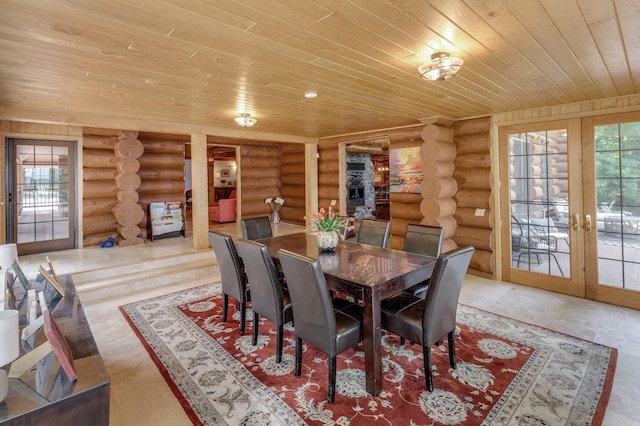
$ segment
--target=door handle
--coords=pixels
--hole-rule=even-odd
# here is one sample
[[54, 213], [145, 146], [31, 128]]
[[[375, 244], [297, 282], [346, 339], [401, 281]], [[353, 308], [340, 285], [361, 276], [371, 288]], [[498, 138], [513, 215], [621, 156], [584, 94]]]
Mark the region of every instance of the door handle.
[[586, 214], [585, 217], [585, 223], [584, 228], [586, 232], [591, 232], [592, 230], [592, 225], [591, 216], [590, 214]]
[[579, 214], [577, 213], [575, 213], [572, 215], [573, 219], [572, 227], [574, 231], [578, 231], [580, 226], [579, 219]]

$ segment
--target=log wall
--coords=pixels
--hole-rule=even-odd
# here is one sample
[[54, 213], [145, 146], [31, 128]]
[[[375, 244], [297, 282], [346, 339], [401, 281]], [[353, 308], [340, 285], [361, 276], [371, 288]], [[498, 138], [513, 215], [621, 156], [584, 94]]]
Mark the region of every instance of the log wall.
[[113, 215], [113, 210], [118, 202], [115, 181], [118, 160], [115, 153], [114, 148], [119, 139], [117, 130], [93, 129], [86, 128], [83, 137], [83, 192], [82, 196], [83, 208], [83, 247], [95, 246], [111, 237], [116, 237], [118, 233], [118, 225]]
[[339, 200], [339, 172], [340, 168], [338, 143], [333, 139], [319, 141], [318, 148], [319, 157], [318, 162], [318, 207], [327, 209], [330, 205], [332, 200], [338, 200], [338, 211], [346, 211], [346, 200]]
[[[269, 146], [263, 146], [241, 145], [240, 150], [240, 169], [242, 214], [242, 218], [247, 218], [266, 215], [271, 216], [271, 208], [264, 203], [265, 198], [283, 196], [280, 192], [280, 176], [281, 172], [280, 149], [277, 145]], [[285, 203], [280, 211], [281, 216], [290, 214], [286, 211], [291, 208], [285, 198]]]
[[304, 144], [280, 144], [280, 183], [281, 181], [280, 194], [286, 202], [280, 212], [281, 218], [284, 222], [301, 225], [306, 224], [302, 217], [306, 215], [305, 208], [305, 192], [306, 188], [305, 163], [305, 148]]
[[185, 183], [184, 179], [185, 145], [190, 140], [189, 136], [148, 133], [140, 133], [138, 139], [142, 142], [144, 149], [144, 154], [138, 158], [140, 165], [138, 173], [141, 182], [138, 190], [139, 202], [144, 214], [138, 225], [140, 229], [140, 238], [149, 239], [147, 228], [149, 204], [153, 202], [179, 201], [185, 204]]
[[138, 203], [139, 197], [137, 190], [142, 180], [137, 173], [140, 167], [138, 159], [144, 153], [144, 147], [138, 136], [138, 131], [121, 131], [118, 135], [119, 140], [113, 149], [118, 160], [116, 167], [118, 173], [115, 178], [115, 183], [117, 190], [117, 204], [113, 210], [113, 214], [118, 224], [118, 237], [116, 241], [119, 246], [127, 246], [143, 244], [144, 240], [139, 237], [141, 231], [138, 224], [144, 216], [144, 211]]
[[0, 131], [4, 133], [18, 133], [28, 135], [48, 135], [80, 137], [83, 135], [83, 128], [75, 125], [55, 124], [41, 123], [21, 121], [0, 120]]
[[421, 186], [422, 200], [420, 206], [423, 217], [421, 224], [442, 227], [444, 231], [444, 238], [442, 248], [443, 253], [454, 250], [457, 246], [453, 238], [457, 225], [454, 215], [456, 207], [453, 197], [458, 189], [457, 183], [453, 176], [454, 172], [454, 162], [457, 152], [453, 140], [453, 132], [450, 128], [431, 124], [424, 127], [421, 135], [423, 142], [420, 153], [423, 163], [423, 170], [424, 178]]
[[[458, 153], [454, 162], [455, 168], [454, 177], [458, 185], [458, 190], [454, 197], [457, 206], [454, 217], [458, 225], [452, 239], [460, 246], [472, 245], [476, 249], [469, 268], [470, 274], [493, 278], [494, 274], [493, 226], [491, 208], [492, 193], [491, 182], [490, 135], [491, 117], [484, 117], [475, 119], [457, 121], [451, 126], [454, 132], [454, 142]], [[484, 215], [476, 217], [476, 209], [484, 209]]]

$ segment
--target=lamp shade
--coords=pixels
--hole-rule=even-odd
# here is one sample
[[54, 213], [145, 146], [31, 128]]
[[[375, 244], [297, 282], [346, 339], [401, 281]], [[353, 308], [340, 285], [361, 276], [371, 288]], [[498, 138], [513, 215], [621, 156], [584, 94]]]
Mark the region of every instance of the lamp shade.
[[8, 270], [8, 268], [12, 266], [14, 260], [18, 259], [17, 245], [13, 243], [8, 244], [0, 244], [0, 266], [4, 271]]
[[17, 310], [4, 310], [0, 312], [0, 367], [2, 367], [18, 358], [19, 354], [20, 343], [19, 332], [19, 314]]

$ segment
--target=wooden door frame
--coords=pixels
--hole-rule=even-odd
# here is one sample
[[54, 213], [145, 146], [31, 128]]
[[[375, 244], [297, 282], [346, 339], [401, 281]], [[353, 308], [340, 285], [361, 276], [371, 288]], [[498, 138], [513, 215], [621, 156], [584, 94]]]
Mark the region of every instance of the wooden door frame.
[[7, 239], [6, 228], [6, 184], [7, 180], [6, 153], [6, 141], [9, 137], [4, 134], [0, 134], [0, 163], [2, 170], [2, 181], [3, 183], [0, 187], [0, 244], [7, 244], [6, 237]]

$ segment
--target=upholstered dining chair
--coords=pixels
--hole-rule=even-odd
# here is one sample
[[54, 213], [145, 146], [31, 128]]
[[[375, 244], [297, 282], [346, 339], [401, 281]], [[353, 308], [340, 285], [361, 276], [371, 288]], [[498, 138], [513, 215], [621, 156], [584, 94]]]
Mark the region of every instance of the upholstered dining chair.
[[252, 296], [253, 326], [252, 345], [256, 346], [259, 332], [259, 316], [261, 315], [274, 322], [277, 327], [277, 337], [276, 362], [280, 363], [282, 359], [284, 324], [293, 320], [291, 301], [288, 292], [282, 287], [275, 264], [266, 246], [257, 242], [244, 239], [239, 239], [237, 243], [238, 252], [243, 260], [251, 287]]
[[235, 299], [240, 304], [240, 334], [243, 335], [245, 331], [246, 319], [246, 304], [250, 299], [250, 292], [243, 264], [237, 253], [235, 244], [230, 236], [218, 232], [210, 231], [208, 235], [219, 265], [222, 283], [223, 301], [223, 322], [227, 322], [229, 296]]
[[382, 301], [381, 308], [381, 325], [383, 329], [400, 336], [400, 345], [404, 344], [405, 339], [423, 345], [423, 356], [427, 391], [433, 392], [433, 382], [431, 370], [431, 346], [447, 336], [448, 340], [449, 359], [451, 368], [456, 369], [455, 340], [456, 316], [460, 290], [472, 256], [475, 248], [468, 246], [443, 254], [438, 258], [425, 299], [403, 292], [397, 294]]
[[357, 236], [357, 242], [386, 248], [388, 244], [390, 228], [390, 221], [375, 219], [362, 219]]
[[335, 396], [336, 374], [336, 359], [338, 354], [356, 345], [363, 340], [362, 313], [362, 308], [356, 304], [337, 298], [332, 299], [326, 284], [324, 274], [318, 261], [284, 250], [279, 250], [279, 258], [286, 277], [293, 307], [296, 347], [295, 376], [299, 377], [301, 373], [303, 340], [325, 353], [328, 357], [328, 402], [333, 403]]
[[[414, 224], [407, 224], [406, 229], [405, 237], [403, 245], [403, 251], [435, 257], [440, 256], [441, 252], [444, 233], [444, 229], [442, 227]], [[404, 291], [422, 298], [426, 295], [426, 291], [429, 284], [429, 279], [426, 280], [409, 288]]]
[[272, 231], [270, 222], [268, 216], [262, 216], [260, 217], [250, 218], [241, 220], [242, 235], [244, 239], [255, 240], [265, 238], [272, 237]]

